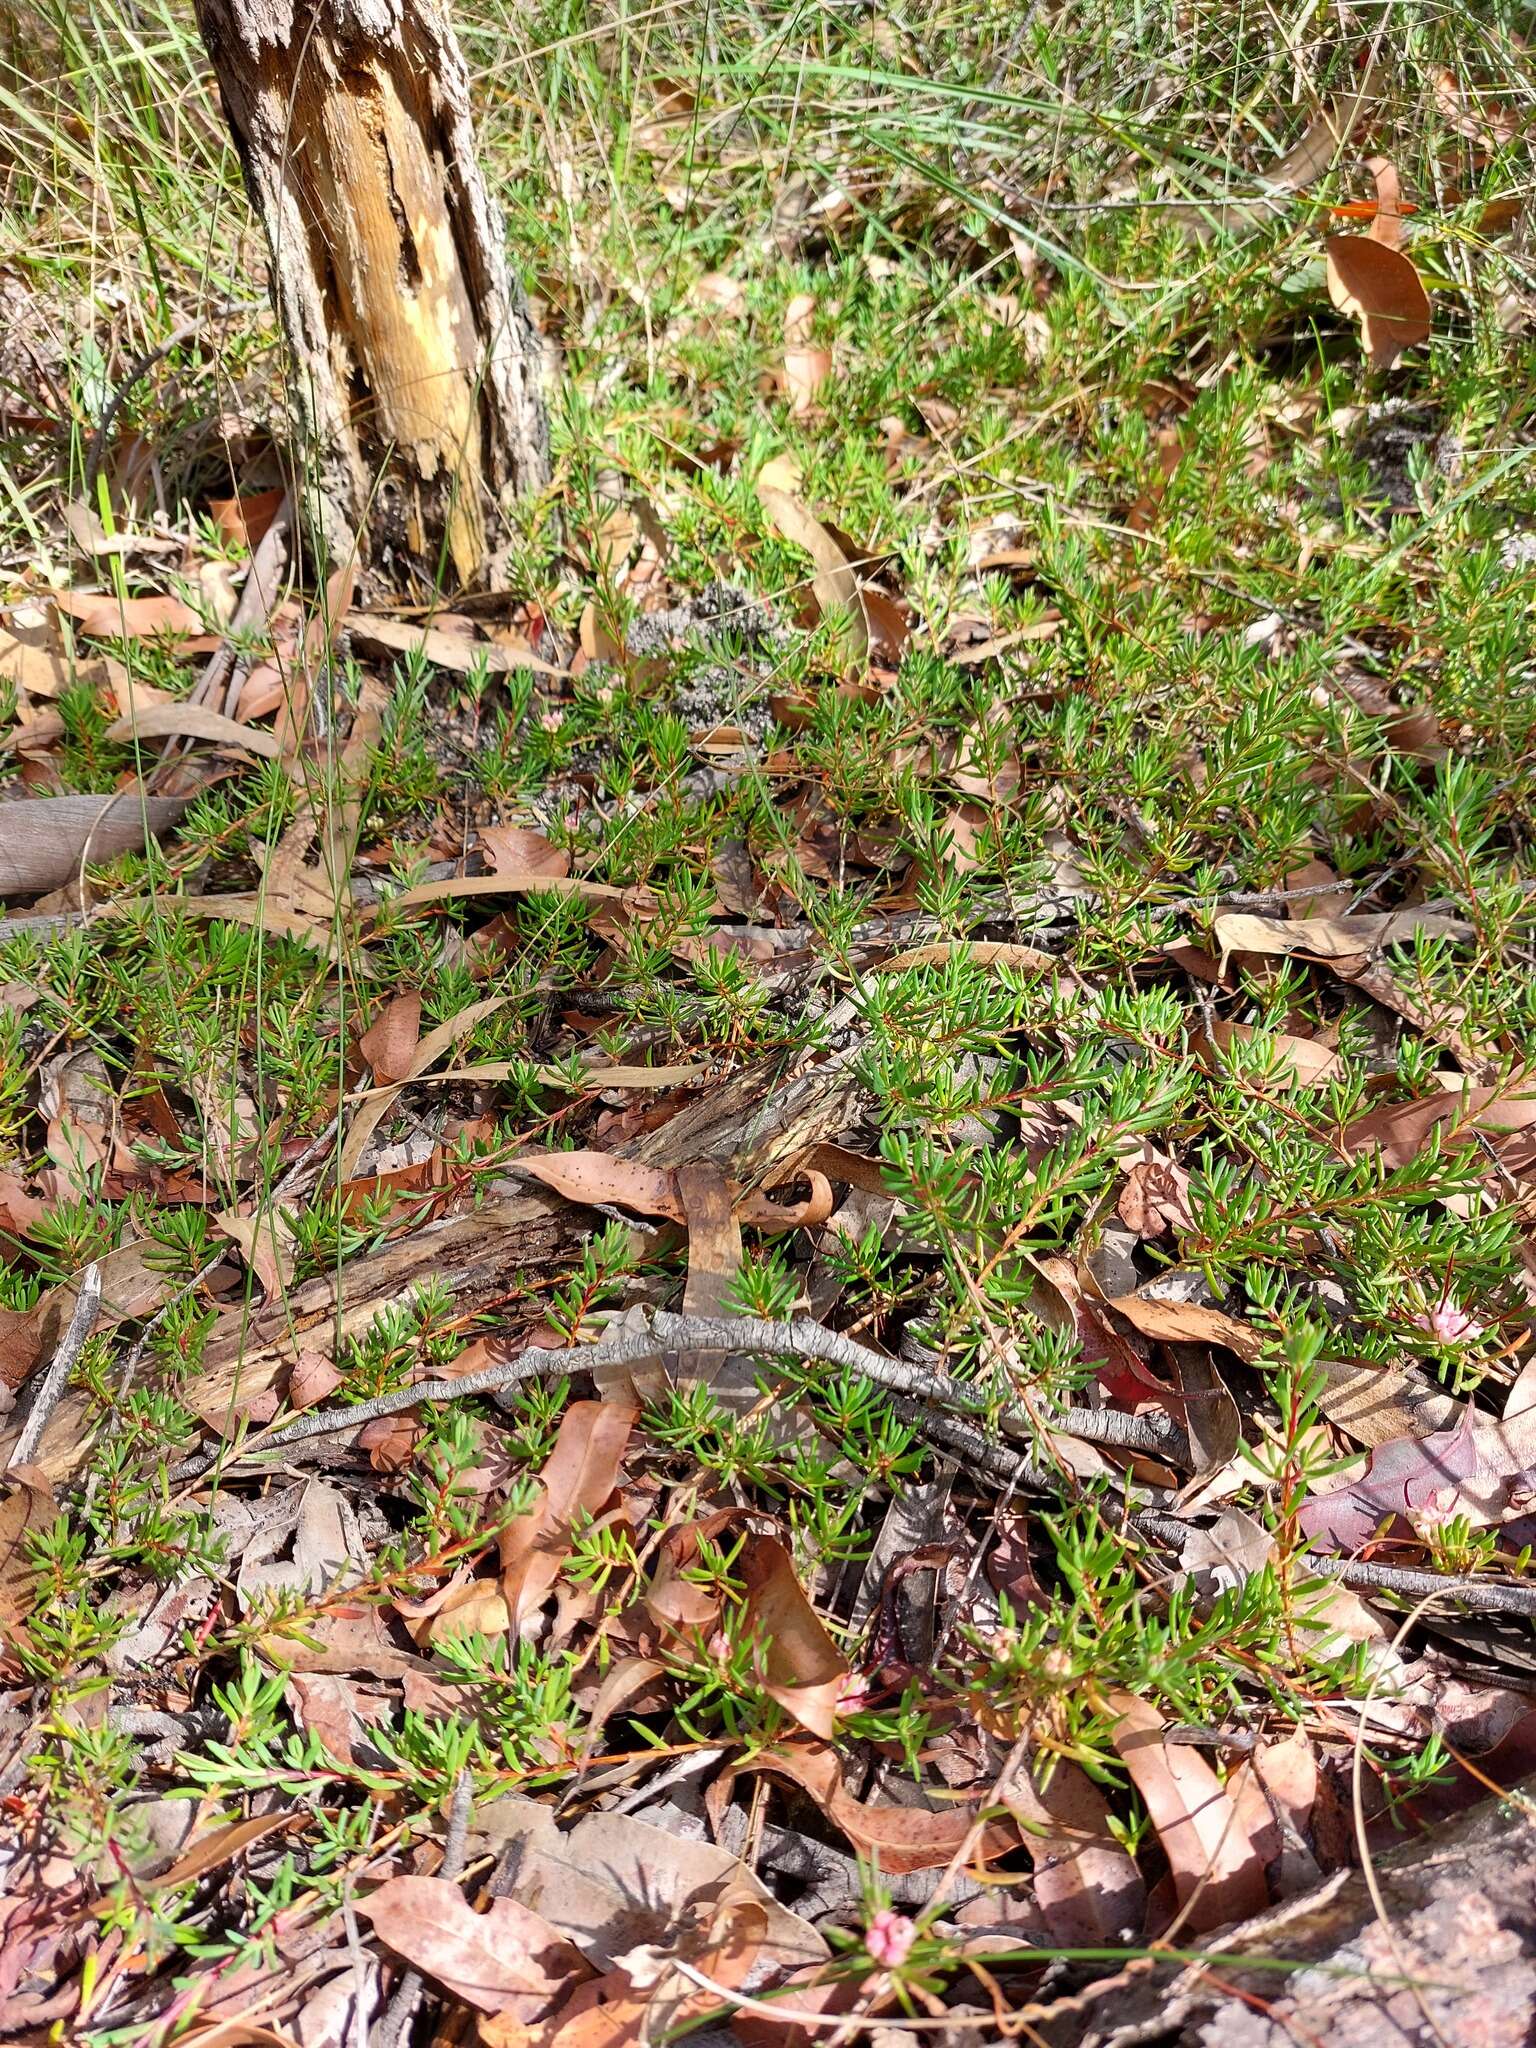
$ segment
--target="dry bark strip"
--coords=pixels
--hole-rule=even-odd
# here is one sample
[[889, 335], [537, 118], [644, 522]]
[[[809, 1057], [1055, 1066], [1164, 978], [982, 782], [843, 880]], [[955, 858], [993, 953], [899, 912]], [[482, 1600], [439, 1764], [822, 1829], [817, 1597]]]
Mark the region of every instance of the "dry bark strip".
[[452, 582], [480, 581], [488, 556], [488, 516], [505, 486], [538, 487], [547, 475], [545, 418], [538, 388], [539, 343], [505, 260], [502, 231], [478, 164], [465, 64], [439, 0], [198, 0], [197, 12], [252, 201], [267, 236], [274, 298], [291, 356], [290, 391], [311, 471], [298, 501], [318, 522], [333, 562], [346, 562], [366, 529], [374, 554], [413, 564], [431, 583], [441, 558]]
[[1361, 1870], [1343, 1871], [1309, 1892], [1209, 1941], [1210, 1959], [1177, 1972], [1137, 1965], [1077, 1998], [1026, 2010], [1033, 2038], [1066, 2048], [1126, 2048], [1155, 2041], [1162, 2048], [1296, 2048], [1296, 2043], [1348, 2042], [1351, 2048], [1464, 2048], [1536, 2040], [1536, 1780], [1528, 1780], [1505, 1800], [1489, 1802], [1388, 1853], [1374, 1864], [1382, 1913]]

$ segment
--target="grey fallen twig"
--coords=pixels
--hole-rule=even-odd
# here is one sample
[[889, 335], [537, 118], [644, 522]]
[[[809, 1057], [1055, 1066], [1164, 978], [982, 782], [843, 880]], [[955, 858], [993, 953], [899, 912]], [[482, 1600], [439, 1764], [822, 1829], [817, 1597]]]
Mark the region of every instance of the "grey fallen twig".
[[[458, 1777], [450, 1807], [442, 1862], [437, 1875], [448, 1882], [456, 1882], [462, 1876], [467, 1854], [469, 1824], [472, 1813], [472, 1775], [466, 1770]], [[388, 2005], [371, 2031], [378, 2048], [394, 2048], [409, 2027], [424, 1990], [424, 1979], [414, 1968], [407, 1968], [399, 1981]]]
[[47, 1424], [64, 1393], [71, 1373], [95, 1325], [100, 1311], [102, 1286], [100, 1268], [94, 1262], [85, 1269], [70, 1319], [49, 1366], [37, 1383], [30, 1406], [9, 1461], [9, 1469], [30, 1463], [37, 1453]]
[[[232, 1453], [239, 1459], [271, 1453], [322, 1434], [351, 1428], [431, 1402], [506, 1392], [527, 1379], [568, 1371], [584, 1372], [603, 1365], [660, 1365], [677, 1370], [685, 1361], [716, 1353], [791, 1358], [847, 1369], [899, 1396], [925, 1400], [947, 1410], [972, 1415], [985, 1413], [989, 1404], [975, 1390], [949, 1376], [874, 1351], [816, 1322], [678, 1315], [657, 1310], [640, 1329], [625, 1330], [594, 1344], [551, 1350], [533, 1347], [483, 1370], [457, 1379], [426, 1381], [347, 1408], [319, 1411]], [[1033, 1432], [1042, 1425], [1053, 1433], [1164, 1454], [1184, 1455], [1186, 1438], [1177, 1425], [1076, 1409], [1038, 1419], [1019, 1403], [1006, 1403], [1000, 1418]], [[185, 1460], [171, 1475], [177, 1482], [198, 1478], [218, 1464], [229, 1448], [219, 1443]]]
[[[1356, 1590], [1390, 1592], [1415, 1600], [1439, 1595], [1471, 1612], [1506, 1614], [1536, 1618], [1536, 1585], [1481, 1580], [1472, 1575], [1435, 1572], [1309, 1552], [1294, 1560], [1297, 1571], [1337, 1580]], [[1175, 1546], [1194, 1531], [1195, 1525], [1163, 1513], [1141, 1512], [1131, 1515], [1131, 1525], [1139, 1534]]]

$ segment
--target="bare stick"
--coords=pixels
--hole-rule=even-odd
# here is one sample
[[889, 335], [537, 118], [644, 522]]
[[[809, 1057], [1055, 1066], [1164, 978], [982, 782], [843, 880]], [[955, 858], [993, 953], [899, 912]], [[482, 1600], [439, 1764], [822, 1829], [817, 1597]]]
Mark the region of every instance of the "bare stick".
[[[662, 1365], [675, 1371], [700, 1355], [741, 1353], [806, 1360], [848, 1369], [898, 1395], [921, 1399], [960, 1413], [985, 1413], [989, 1404], [974, 1388], [943, 1374], [871, 1350], [817, 1322], [681, 1316], [655, 1310], [645, 1328], [621, 1332], [598, 1343], [551, 1351], [533, 1347], [481, 1371], [458, 1379], [423, 1382], [347, 1408], [318, 1412], [238, 1449], [240, 1459], [279, 1450], [313, 1437], [353, 1427], [427, 1403], [505, 1391], [527, 1379], [565, 1371], [588, 1371], [600, 1365]], [[1185, 1435], [1174, 1424], [1074, 1410], [1049, 1418], [1048, 1428], [1060, 1434], [1168, 1455], [1184, 1455]], [[217, 1445], [186, 1460], [171, 1475], [177, 1481], [199, 1477], [219, 1461], [225, 1447]], [[1003, 1419], [1034, 1431], [1033, 1418], [1018, 1404], [1007, 1403], [1000, 1410]]]
[[[472, 1812], [472, 1776], [466, 1769], [457, 1780], [448, 1819], [442, 1863], [437, 1875], [447, 1881], [456, 1883], [462, 1874], [467, 1852], [468, 1830]], [[414, 1968], [406, 1968], [385, 2011], [372, 2031], [379, 2048], [394, 2048], [409, 2027], [424, 1990], [424, 1980]]]
[[[1390, 1592], [1411, 1598], [1437, 1597], [1457, 1602], [1471, 1612], [1498, 1613], [1536, 1617], [1536, 1585], [1481, 1580], [1471, 1575], [1442, 1573], [1309, 1553], [1295, 1560], [1298, 1570], [1337, 1580], [1352, 1588]], [[1193, 1525], [1161, 1513], [1143, 1512], [1132, 1515], [1131, 1523], [1138, 1533], [1168, 1544], [1178, 1544], [1192, 1532]]]
[[71, 1373], [98, 1318], [101, 1301], [101, 1278], [99, 1266], [93, 1262], [83, 1273], [78, 1294], [67, 1327], [47, 1370], [37, 1385], [28, 1413], [9, 1461], [9, 1469], [29, 1463], [36, 1456], [45, 1428], [64, 1392]]

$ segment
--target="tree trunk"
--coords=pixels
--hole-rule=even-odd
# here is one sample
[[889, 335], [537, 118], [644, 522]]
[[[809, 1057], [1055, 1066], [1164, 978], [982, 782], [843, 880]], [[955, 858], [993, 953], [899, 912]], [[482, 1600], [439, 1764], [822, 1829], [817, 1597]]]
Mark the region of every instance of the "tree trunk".
[[268, 238], [273, 295], [291, 357], [291, 387], [302, 443], [304, 517], [332, 560], [345, 561], [356, 546], [378, 568], [407, 569], [431, 586], [469, 586], [486, 581], [502, 493], [539, 485], [547, 476], [546, 426], [539, 390], [537, 337], [505, 259], [500, 223], [478, 166], [464, 59], [437, 0], [198, 0], [197, 14], [254, 205]]

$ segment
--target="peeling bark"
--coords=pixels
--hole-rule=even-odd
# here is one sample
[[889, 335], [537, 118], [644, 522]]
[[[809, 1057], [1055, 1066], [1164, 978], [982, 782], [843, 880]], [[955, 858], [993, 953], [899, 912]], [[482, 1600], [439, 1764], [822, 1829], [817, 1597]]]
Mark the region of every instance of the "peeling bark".
[[1174, 1972], [1140, 1964], [1036, 2020], [1036, 2038], [1058, 2048], [1293, 2048], [1300, 2044], [1347, 2044], [1347, 2048], [1521, 2048], [1536, 2038], [1536, 1867], [1532, 1780], [1501, 1801], [1491, 1801], [1396, 1848], [1376, 1866], [1383, 1919], [1361, 1871], [1342, 1871], [1319, 1887], [1208, 1941], [1219, 1961]]
[[273, 294], [291, 357], [291, 391], [303, 446], [305, 522], [333, 560], [345, 560], [356, 545], [376, 567], [407, 568], [430, 586], [484, 582], [502, 494], [539, 485], [547, 476], [546, 427], [538, 385], [539, 350], [523, 298], [507, 268], [498, 218], [478, 166], [465, 65], [439, 0], [197, 0], [197, 13], [251, 197], [268, 239]]

